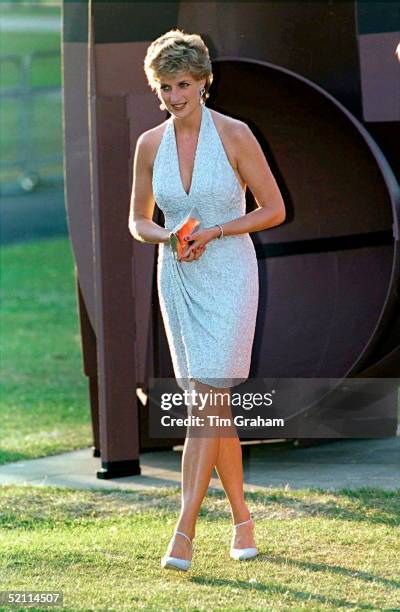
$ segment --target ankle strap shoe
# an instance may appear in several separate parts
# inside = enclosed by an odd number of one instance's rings
[[[236,560],[244,560],[248,559],[253,558],[258,555],[258,550],[256,547],[246,548],[236,548],[232,546],[230,550],[230,557]],[[235,531],[239,527],[246,524],[253,522],[251,518],[247,520],[238,524],[234,525]]]
[[[173,557],[166,555],[161,559],[161,566],[166,569],[173,569],[177,570],[186,571],[190,568],[191,564],[191,560],[183,559],[177,557]],[[193,548],[192,540],[184,533],[179,531],[175,531],[174,538],[176,535],[180,535],[187,539]]]

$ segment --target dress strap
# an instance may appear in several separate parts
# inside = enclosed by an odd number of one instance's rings
[[[252,520],[251,518],[247,520],[238,524],[235,524],[234,527],[236,528],[243,525],[250,523]]]
[[[175,534],[178,534],[182,536],[187,539],[190,543],[191,544],[192,544],[192,540],[184,533],[180,531],[175,531]]]

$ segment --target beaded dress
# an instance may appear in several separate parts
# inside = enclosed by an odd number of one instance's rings
[[[169,244],[160,244],[157,263],[157,284],[160,306],[177,383],[183,389],[190,389],[193,379],[215,387],[232,387],[248,379],[257,313],[259,290],[257,261],[254,246],[249,233],[211,240],[199,259],[189,262],[177,262]],[[210,111],[206,106],[202,104],[202,115],[189,194],[185,191],[181,179],[173,117],[169,118],[154,162],[153,173],[153,193],[158,207],[163,211],[167,228],[175,232],[192,211],[201,221],[200,229],[225,223],[245,214],[245,193],[228,159]]]

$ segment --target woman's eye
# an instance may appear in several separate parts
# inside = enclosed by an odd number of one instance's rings
[[[189,84],[185,82],[186,83],[181,83],[181,87],[184,88],[188,86],[189,86]]]

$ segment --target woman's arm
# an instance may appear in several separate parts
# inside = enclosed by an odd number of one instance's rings
[[[129,217],[128,224],[130,232],[134,238],[142,242],[153,243],[164,243],[168,242],[170,233],[168,229],[162,227],[152,221],[155,203],[152,191],[152,158],[154,155],[154,134],[147,132],[140,136],[137,142],[134,159],[134,163],[133,182]]]
[[[233,235],[242,233],[260,231],[283,223],[286,217],[285,205],[280,191],[259,143],[248,126],[244,123],[240,123],[234,128],[233,139],[237,169],[239,174],[252,193],[257,204],[257,209],[235,220],[222,224],[223,231],[225,236]]]
[[[237,170],[244,183],[248,186],[252,193],[258,206],[255,210],[231,221],[221,224],[225,236],[259,231],[282,224],[286,217],[285,205],[280,191],[262,150],[260,145],[248,126],[242,122],[236,122],[235,126],[230,128],[230,149],[234,154]],[[194,231],[189,238],[194,241],[185,253],[189,254],[190,250],[219,237],[221,230],[217,227],[213,227],[202,230]]]

